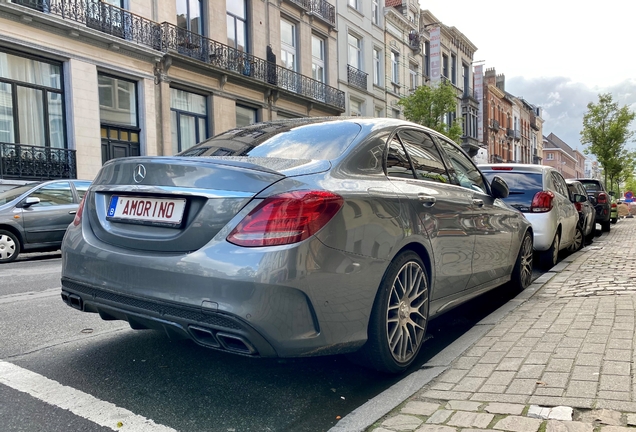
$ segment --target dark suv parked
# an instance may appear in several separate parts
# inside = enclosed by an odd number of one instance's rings
[[[603,182],[597,179],[575,179],[578,181],[584,186],[592,204],[595,208],[596,212],[596,223],[600,224],[603,231],[610,232],[611,212],[611,197],[614,193],[606,191]]]

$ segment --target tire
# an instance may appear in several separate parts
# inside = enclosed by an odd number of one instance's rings
[[[608,221],[602,222],[601,223],[602,231],[605,232],[609,232],[611,227],[609,219]]]
[[[376,296],[370,318],[367,343],[358,351],[351,356],[353,361],[382,372],[391,373],[402,373],[410,366],[417,356],[425,339],[429,309],[429,294],[428,277],[421,258],[413,251],[404,251],[394,258],[385,273]]]
[[[518,291],[522,291],[530,285],[532,281],[533,263],[533,237],[530,232],[526,232],[523,238],[514,268],[511,277],[511,287]]]
[[[583,247],[584,243],[584,237],[582,229],[580,225],[577,225],[573,242],[568,248],[568,251],[571,253],[575,252],[579,250]]]
[[[10,231],[0,230],[0,263],[8,263],[14,261],[20,253],[20,243],[16,236],[12,233]]]
[[[561,233],[557,232],[549,249],[540,253],[539,259],[541,268],[548,270],[556,265],[558,260],[558,256],[560,240],[560,234]]]

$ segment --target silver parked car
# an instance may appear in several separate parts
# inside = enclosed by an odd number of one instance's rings
[[[114,159],[103,165],[63,242],[62,300],[78,310],[98,313],[104,319],[127,320],[133,329],[156,328],[172,336],[189,338],[204,346],[250,356],[286,357],[358,352],[353,356],[379,371],[400,372],[409,366],[422,346],[428,320],[479,294],[510,281],[512,287],[525,288],[532,280],[532,228],[523,215],[500,200],[509,193],[504,181],[496,177],[488,184],[468,156],[447,138],[415,124],[391,119],[311,118],[262,123],[225,132],[173,157],[142,157]]]
[[[67,227],[73,220],[81,200],[90,185],[90,181],[74,180],[55,180],[28,184],[16,187],[0,193],[0,264],[14,261],[21,252],[47,251],[59,249]]]
[[[504,179],[509,186],[510,194],[504,201],[521,211],[532,224],[534,233],[534,249],[539,252],[539,259],[541,267],[549,269],[557,263],[559,251],[569,248],[575,241],[578,222],[578,213],[574,205],[570,200],[568,188],[564,178],[556,169],[548,166],[521,164],[490,164],[478,166],[489,180],[496,175]]]

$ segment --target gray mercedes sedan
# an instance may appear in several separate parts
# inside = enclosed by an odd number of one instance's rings
[[[310,118],[262,123],[227,131],[172,157],[133,157],[112,160],[105,164],[93,182],[63,240],[62,300],[80,311],[98,313],[104,320],[126,320],[133,329],[156,329],[176,338],[189,338],[206,347],[249,356],[287,357],[350,353],[352,359],[384,372],[402,372],[412,363],[423,345],[428,320],[490,289],[508,282],[511,289],[522,289],[531,283],[533,240],[532,227],[521,213],[502,202],[509,192],[505,182],[496,176],[489,184],[467,155],[444,136],[415,124],[394,119]]]

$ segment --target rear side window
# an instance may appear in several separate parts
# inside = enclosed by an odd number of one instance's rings
[[[400,137],[408,154],[411,158],[417,179],[422,180],[439,182],[449,184],[450,180],[446,168],[438,151],[430,136],[422,132],[413,130],[407,130],[398,132]]]
[[[565,181],[562,176],[558,173],[553,171],[551,174],[552,176],[555,187],[556,192],[560,194],[565,197],[569,197],[569,195],[567,187]]]
[[[412,179],[414,178],[413,172],[408,158],[401,143],[395,135],[389,144],[386,166],[386,171],[388,176]]]
[[[509,196],[504,199],[505,202],[521,211],[529,211],[533,199],[535,194],[543,190],[542,174],[538,173],[524,173],[509,171],[487,171],[483,173],[489,182],[492,182],[492,178],[497,175],[503,179],[507,184],[510,190]]]

